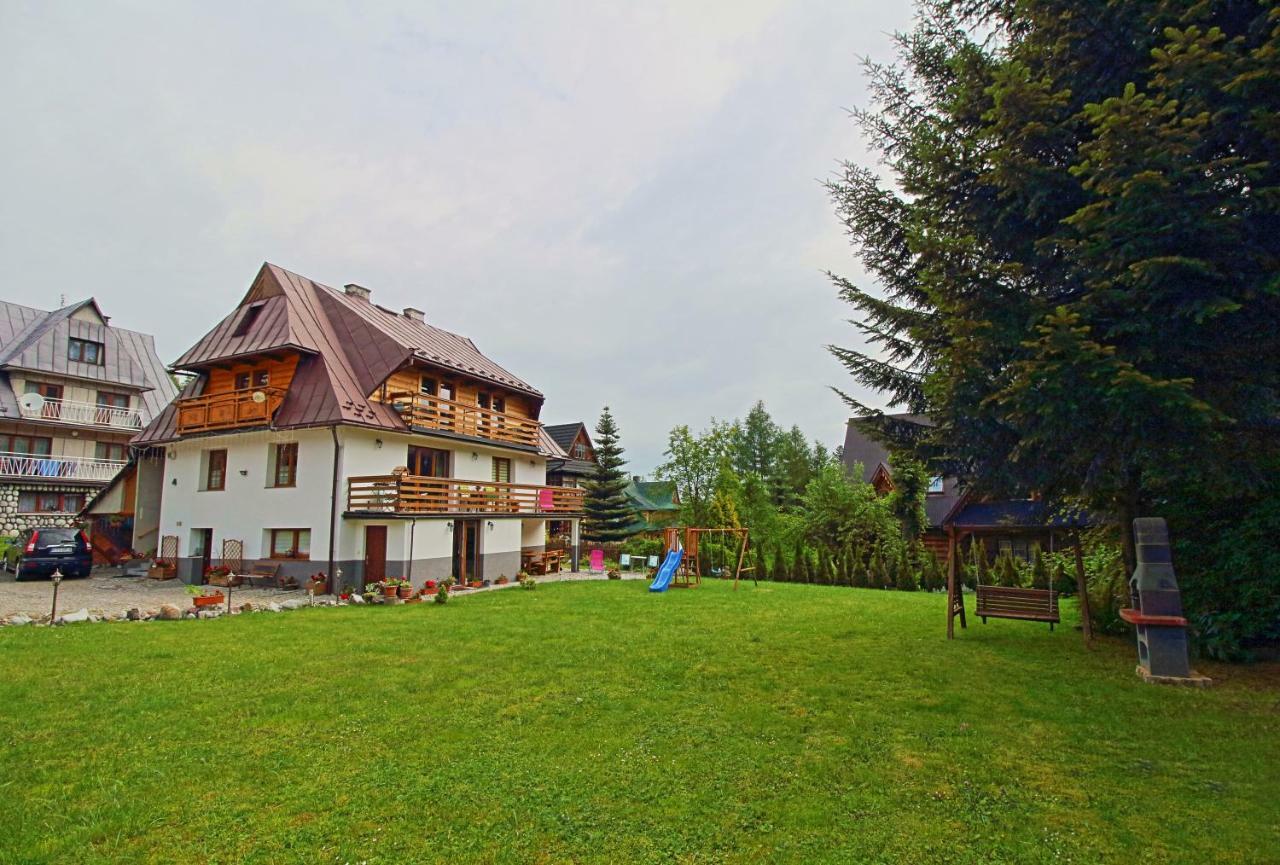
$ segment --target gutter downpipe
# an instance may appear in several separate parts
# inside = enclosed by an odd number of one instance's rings
[[[341,448],[337,432],[337,425],[331,425],[330,429],[334,447],[333,454],[333,471],[331,489],[331,507],[329,527],[328,560],[328,573],[335,596],[342,591],[342,587],[336,584],[338,579],[335,568],[336,525],[337,521],[340,473],[340,458]]]

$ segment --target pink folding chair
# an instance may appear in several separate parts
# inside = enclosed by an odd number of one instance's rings
[[[552,490],[543,488],[538,491],[538,508],[540,512],[550,512],[554,510],[554,494]]]
[[[590,551],[590,571],[596,573],[604,571],[604,554],[602,549],[594,549]]]

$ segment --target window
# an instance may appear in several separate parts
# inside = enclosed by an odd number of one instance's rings
[[[263,309],[264,302],[260,302],[249,305],[244,311],[232,335],[235,337],[240,337],[245,335],[249,332],[260,315]]]
[[[25,385],[25,392],[37,394],[46,400],[39,413],[40,418],[53,419],[61,418],[61,413],[64,391],[61,385],[29,381]]]
[[[495,457],[493,460],[493,481],[499,483],[511,483],[511,458],[505,458]]]
[[[301,559],[309,559],[310,535],[309,529],[271,529],[270,534],[270,558]]]
[[[1030,560],[1030,547],[1027,539],[997,539],[997,553],[1002,554],[1007,551],[1015,558],[1025,562]]]
[[[70,338],[68,342],[68,360],[81,362],[89,364],[104,365],[104,347],[102,343],[76,338]]]
[[[104,391],[97,391],[96,404],[101,407],[124,409],[128,409],[130,400],[130,396],[126,394]]]
[[[51,438],[25,435],[0,435],[0,450],[7,453],[43,456],[51,455]]]
[[[211,491],[225,490],[227,455],[226,449],[205,451],[206,459],[205,484],[203,489]]]
[[[80,493],[41,492],[19,491],[19,512],[26,514],[45,514],[49,513],[70,514],[78,513],[85,505],[85,495]]]
[[[101,460],[124,461],[127,459],[127,445],[119,443],[104,442],[100,441],[95,444],[95,458]]]
[[[930,478],[927,494],[942,494],[945,490],[943,476],[935,476]]]
[[[450,477],[450,451],[432,448],[409,446],[408,451],[408,460],[407,465],[410,474],[419,476],[441,478]]]
[[[270,374],[268,370],[255,370],[253,373],[253,383],[255,388],[267,387],[270,382]]]
[[[588,460],[588,454],[587,447],[580,442],[573,444],[571,454],[575,459],[584,460]]]
[[[251,382],[251,374],[247,372],[242,373],[236,373],[234,380],[234,388],[236,391],[249,389]]]
[[[437,396],[437,382],[434,378],[426,376],[422,376],[420,380],[420,386],[419,391],[420,395],[431,396]]]
[[[294,442],[275,444],[272,455],[272,462],[271,487],[292,487],[296,486],[298,451],[298,444]]]

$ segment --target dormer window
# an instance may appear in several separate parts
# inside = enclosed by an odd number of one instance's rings
[[[76,338],[70,338],[68,342],[68,360],[97,365],[103,365],[105,353],[103,343]]]
[[[928,494],[940,494],[944,493],[944,480],[942,476],[935,476],[930,479],[928,489]]]
[[[244,311],[232,335],[235,337],[240,337],[245,335],[250,331],[262,312],[264,306],[264,302],[260,302],[249,305]]]

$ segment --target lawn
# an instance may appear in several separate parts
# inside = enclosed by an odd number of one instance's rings
[[[1107,641],[1088,652],[1075,631],[1015,622],[974,623],[952,643],[945,641],[943,596],[772,584],[731,591],[723,582],[655,597],[629,581],[546,585],[453,599],[448,605],[303,610],[212,621],[4,629],[0,634],[0,862],[367,862],[903,862],[1277,862],[1280,858],[1280,696],[1275,668],[1201,667],[1223,681],[1209,691],[1143,685],[1133,674],[1134,652],[1127,642]]]

